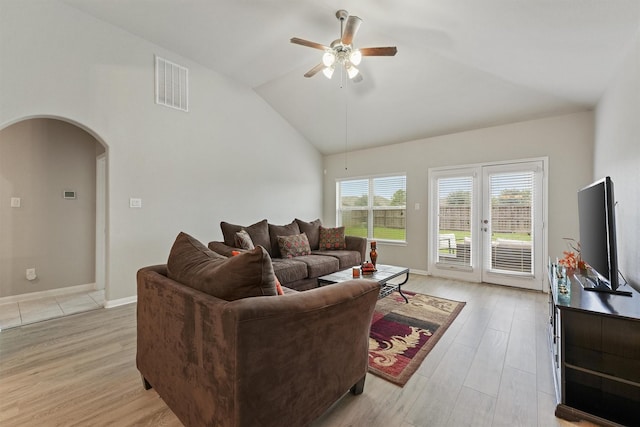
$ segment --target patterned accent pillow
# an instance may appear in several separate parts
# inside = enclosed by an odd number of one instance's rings
[[[320,226],[319,241],[319,250],[342,250],[346,249],[345,234],[345,227],[327,228]]]
[[[250,250],[254,249],[255,247],[251,238],[249,234],[246,230],[243,229],[235,233],[235,237],[234,239],[235,243],[235,247],[243,249]]]
[[[283,258],[291,258],[306,255],[310,255],[311,251],[308,239],[305,233],[287,236],[277,236],[279,248]]]

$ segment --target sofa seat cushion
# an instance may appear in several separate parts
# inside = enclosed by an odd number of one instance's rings
[[[276,276],[283,285],[284,287],[288,283],[307,278],[308,273],[307,266],[304,262],[300,261],[299,257],[294,259],[284,259],[274,258],[272,259],[273,269]]]
[[[185,233],[179,233],[170,252],[167,264],[167,272],[169,278],[190,287],[218,298],[229,301],[256,296],[266,296],[277,295],[276,281],[270,257],[264,248],[258,247],[251,251],[247,251],[228,259],[210,250],[196,239]]]
[[[355,251],[343,250],[332,250],[328,251],[326,250],[320,251],[312,251],[312,255],[318,255],[332,257],[338,259],[339,263],[339,268],[340,270],[355,266],[361,265],[362,261],[360,252]]]
[[[296,257],[295,259],[303,262],[307,265],[308,275],[309,278],[315,278],[335,272],[339,270],[339,259],[332,257],[317,255],[306,255],[304,256]]]

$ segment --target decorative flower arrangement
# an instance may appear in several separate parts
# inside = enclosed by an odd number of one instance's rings
[[[568,246],[573,250],[569,251],[563,251],[564,258],[558,261],[560,265],[565,266],[568,270],[573,271],[578,270],[583,271],[587,269],[587,265],[581,257],[580,243],[575,240],[571,238],[563,238],[563,240],[567,241]]]

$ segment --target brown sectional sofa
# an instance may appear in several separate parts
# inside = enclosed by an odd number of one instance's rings
[[[174,244],[167,264],[141,268],[137,275],[137,349],[136,362],[146,389],[153,388],[187,427],[211,426],[252,427],[307,426],[349,390],[354,394],[362,393],[368,366],[369,329],[379,290],[378,282],[360,279],[301,292],[285,289],[284,295],[277,295],[273,265],[265,248],[258,247],[229,259],[208,249],[191,236],[181,233]]]
[[[283,286],[300,291],[318,287],[318,277],[361,264],[366,258],[367,238],[351,236],[345,236],[346,249],[340,250],[320,250],[320,227],[322,227],[320,220],[308,222],[297,219],[286,225],[270,225],[266,219],[249,226],[232,225],[226,222],[221,223],[224,242],[214,241],[207,244],[210,250],[226,256],[231,256],[232,251],[243,250],[236,245],[235,234],[241,230],[247,231],[255,245],[263,246],[271,257],[275,275]],[[279,249],[277,237],[296,235],[304,232],[308,238],[312,254],[283,259]]]

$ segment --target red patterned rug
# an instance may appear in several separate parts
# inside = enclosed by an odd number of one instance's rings
[[[409,301],[408,305],[397,291],[377,302],[371,326],[369,345],[369,372],[381,377],[395,384],[403,386],[418,368],[427,355],[463,308],[466,303],[415,293],[403,291]]]

